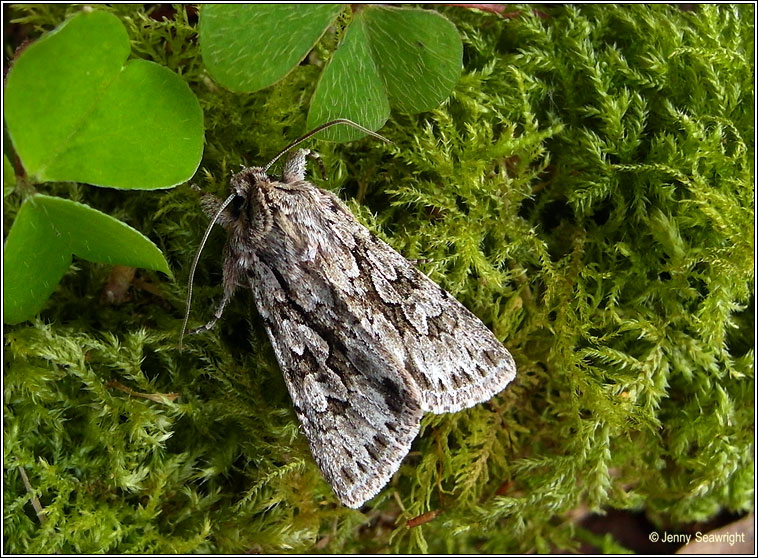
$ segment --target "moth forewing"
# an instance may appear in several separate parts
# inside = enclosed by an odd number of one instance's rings
[[[486,400],[503,389],[515,377],[515,364],[510,354],[480,320],[393,249],[362,226],[336,196],[305,181],[306,150],[297,150],[288,156],[281,179],[270,178],[262,168],[246,169],[232,178],[232,193],[215,216],[229,232],[224,257],[224,294],[221,305],[205,329],[213,326],[238,284],[247,284],[251,289],[314,458],[342,504],[357,508],[379,491],[395,473],[418,432],[423,412],[454,412]]]

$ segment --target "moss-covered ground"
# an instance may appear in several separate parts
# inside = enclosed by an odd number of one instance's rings
[[[518,378],[500,396],[462,413],[424,418],[422,434],[391,483],[360,512],[339,505],[309,454],[272,351],[248,293],[239,293],[218,327],[177,350],[188,269],[207,221],[190,185],[155,193],[124,192],[70,184],[40,185],[40,190],[89,203],[146,233],[164,252],[178,280],[139,270],[123,305],[100,301],[110,268],[78,260],[36,321],[4,329],[4,551],[17,553],[272,552],[526,552],[577,548],[582,534],[572,521],[577,508],[642,510],[655,524],[666,527],[752,509],[754,498],[754,6],[581,6],[516,7],[516,18],[448,6],[441,11],[457,25],[465,45],[463,74],[450,99],[432,113],[395,115],[381,131],[393,144],[367,139],[349,144],[315,143],[328,171],[313,181],[339,193],[357,217],[481,317],[516,357]],[[170,19],[153,19],[138,6],[112,6],[133,40],[133,55],[163,63],[186,78],[202,103],[206,122],[206,151],[196,185],[220,194],[239,164],[261,164],[303,131],[308,105],[320,68],[303,64],[280,83],[255,94],[234,94],[217,87],[204,72],[193,25],[182,8]],[[220,297],[222,233],[214,231],[199,266],[191,324],[208,320]],[[17,32],[32,37],[59,24],[74,6],[32,5],[9,8]],[[20,200],[13,194],[5,203],[6,231]],[[325,39],[309,60],[324,59],[330,46]]]

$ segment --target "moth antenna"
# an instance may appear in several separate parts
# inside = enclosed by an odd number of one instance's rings
[[[183,338],[187,327],[190,311],[192,296],[194,275],[199,261],[200,256],[209,236],[213,226],[217,221],[221,214],[236,196],[236,194],[231,194],[221,205],[208,225],[192,263],[189,276],[185,315],[179,341],[179,350],[181,353]]]
[[[339,124],[345,124],[353,127],[369,135],[382,140],[388,143],[392,143],[391,141],[377,133],[370,130],[348,119],[341,118],[327,122],[319,126],[292,142],[279,152],[263,169],[264,173],[282,156],[294,147],[321,131],[332,126]]]

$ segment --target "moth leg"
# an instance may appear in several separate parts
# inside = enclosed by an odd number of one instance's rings
[[[224,201],[214,195],[210,194],[204,194],[200,200],[200,205],[202,210],[205,215],[211,218],[216,214],[223,202]],[[228,208],[218,216],[216,223],[226,229],[234,219]]]
[[[323,162],[317,153],[309,149],[299,149],[289,155],[285,162],[282,176],[285,183],[291,183],[305,180],[306,164],[306,160],[309,158],[317,162],[321,175],[325,176],[325,168]]]
[[[222,203],[223,203],[221,199],[214,195],[210,194],[203,194],[200,199],[200,206],[204,214],[209,217],[213,217]]]
[[[222,317],[224,310],[234,293],[238,284],[238,266],[231,263],[227,263],[224,268],[223,286],[224,290],[221,301],[211,320],[201,327],[189,331],[190,335],[198,334],[212,329],[218,320]],[[230,258],[225,258],[225,262],[230,262]]]
[[[227,293],[225,292],[223,296],[222,300],[214,315],[212,319],[204,325],[198,328],[189,331],[188,334],[191,335],[199,334],[209,330],[213,328],[218,320],[222,317],[225,308],[230,299],[231,299],[232,293]]]

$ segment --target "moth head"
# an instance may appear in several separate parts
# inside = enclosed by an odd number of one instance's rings
[[[242,171],[232,176],[230,183],[230,193],[242,198],[247,198],[252,189],[259,188],[264,184],[270,182],[268,177],[265,172],[261,167],[250,167],[242,169]]]
[[[271,180],[261,167],[251,167],[244,169],[232,177],[230,183],[230,196],[231,200],[222,219],[223,224],[244,222],[248,225],[252,225],[258,215],[263,208],[265,200],[263,193],[271,187]]]
[[[251,223],[251,219],[257,211],[253,208],[260,209],[263,198],[261,187],[270,184],[270,180],[263,169],[259,167],[249,167],[232,176],[230,183],[230,194],[225,200],[220,201],[214,196],[205,196],[201,202],[205,207],[206,211],[213,215],[206,229],[190,268],[185,315],[179,341],[179,349],[181,350],[182,342],[187,326],[191,304],[194,276],[202,250],[207,241],[213,226],[217,223],[222,225],[232,233],[238,234]]]

